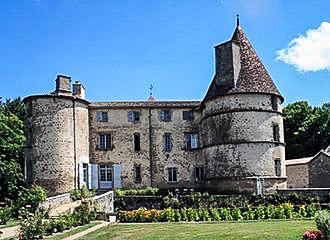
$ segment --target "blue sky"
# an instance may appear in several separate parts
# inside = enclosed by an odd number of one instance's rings
[[[199,100],[203,98],[214,75],[214,45],[229,40],[236,25],[235,15],[239,12],[241,25],[285,99],[285,104],[300,100],[307,100],[314,106],[330,101],[330,43],[329,39],[330,19],[330,4],[329,0],[208,0],[94,0],[1,0],[0,5],[0,81],[0,97],[10,98],[54,91],[56,75],[61,73],[71,76],[73,80],[81,80],[87,90],[87,98],[92,101],[137,100],[144,100],[148,97],[149,85],[154,83],[154,94],[157,100]]]

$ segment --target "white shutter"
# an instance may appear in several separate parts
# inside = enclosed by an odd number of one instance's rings
[[[98,189],[99,187],[99,169],[98,164],[91,164],[91,189]]]
[[[191,134],[191,148],[197,148],[198,147],[197,144],[197,136],[199,135],[195,134]]]
[[[129,111],[128,114],[128,121],[130,122],[134,122],[134,112],[133,111]]]
[[[114,189],[121,188],[121,168],[120,164],[113,164],[113,187]]]
[[[92,177],[91,164],[88,164],[87,177],[88,185],[88,189],[92,189],[91,185]]]
[[[85,186],[85,182],[83,181],[84,179],[83,167],[83,163],[79,163],[79,187],[81,190],[84,184]]]

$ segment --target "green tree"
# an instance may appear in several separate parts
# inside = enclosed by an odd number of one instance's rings
[[[24,124],[22,120],[17,116],[13,113],[16,112],[22,118],[24,119],[24,114],[23,110],[25,111],[20,99],[12,101],[7,99],[6,103],[2,103],[0,99],[0,161],[0,199],[9,198],[14,198],[17,194],[18,191],[24,182],[22,170],[22,166],[24,165],[24,152],[23,152],[25,143],[24,128]]]
[[[326,148],[330,142],[330,103],[326,103],[321,107],[313,107],[309,105],[307,101],[301,101],[289,104],[283,109],[284,121],[284,127],[286,147],[286,158],[288,159],[312,156],[322,149]]]

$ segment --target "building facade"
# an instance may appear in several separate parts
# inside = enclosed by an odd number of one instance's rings
[[[287,188],[330,188],[330,145],[324,150],[319,151],[316,155],[312,157],[296,159],[286,160],[287,182]]]
[[[45,186],[53,194],[62,193],[85,185],[94,189],[106,189],[115,187],[132,188],[141,188],[149,186],[161,188],[215,188],[221,191],[268,191],[286,187],[285,148],[283,132],[282,105],[283,99],[239,24],[231,39],[215,47],[216,63],[216,72],[204,99],[200,101],[156,101],[151,95],[147,101],[113,102],[90,102],[85,99],[85,90],[80,82],[75,82],[71,91],[71,78],[60,74],[56,80],[56,90],[50,94],[29,96],[24,99],[28,113],[27,125],[26,168],[27,181]]]

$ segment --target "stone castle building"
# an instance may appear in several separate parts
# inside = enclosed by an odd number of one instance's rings
[[[56,91],[48,94],[28,96],[24,99],[28,114],[27,124],[26,175],[28,182],[43,185],[52,194],[62,193],[86,185],[91,189],[126,188],[140,188],[150,186],[161,188],[213,188],[226,191],[269,191],[286,186],[285,150],[281,104],[284,100],[238,23],[231,39],[215,47],[215,75],[203,101],[156,101],[152,96],[146,101],[108,102],[90,102],[85,99],[85,90],[81,82],[75,82],[71,91],[71,78],[63,75],[56,76]]]

